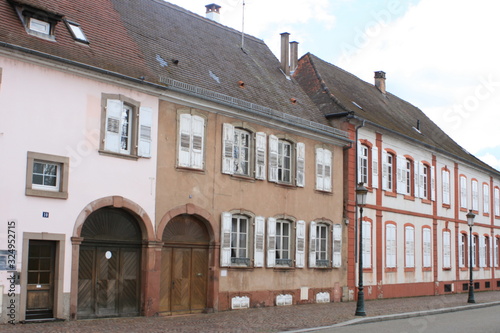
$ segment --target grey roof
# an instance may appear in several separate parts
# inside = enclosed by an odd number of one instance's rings
[[[496,175],[500,175],[499,171],[491,167],[466,151],[450,137],[418,108],[387,91],[384,95],[375,85],[365,82],[352,74],[309,53],[299,59],[299,67],[294,74],[296,80],[302,85],[304,89],[324,114],[348,112],[373,124],[392,132],[406,137],[413,141],[418,142],[442,153],[472,164]],[[420,132],[416,131],[417,124],[419,124]]]

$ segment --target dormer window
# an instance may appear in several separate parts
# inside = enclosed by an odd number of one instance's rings
[[[66,24],[72,36],[76,41],[84,43],[89,43],[79,24],[69,21],[65,21]]]
[[[43,34],[50,35],[51,26],[49,22],[43,21],[32,17],[28,19],[28,28],[33,31],[36,32]]]
[[[16,11],[26,30],[28,34],[41,38],[51,40],[55,40],[55,27],[57,23],[62,20],[63,16],[59,14],[51,12],[25,4],[21,4],[16,2],[15,7]]]

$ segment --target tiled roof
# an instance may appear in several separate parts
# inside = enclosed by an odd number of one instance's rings
[[[159,0],[0,0],[0,43],[22,47],[130,77],[143,79],[147,82],[161,84],[160,78],[168,78],[220,93],[326,125],[327,121],[293,78],[288,80],[280,69],[280,63],[263,41],[245,34],[245,48],[241,50],[241,32],[212,21],[169,3]],[[63,22],[57,23],[55,31],[55,41],[38,38],[27,33],[14,9],[15,4],[27,5],[61,15],[66,19],[80,25],[90,44],[79,43],[74,40]],[[240,88],[240,80],[244,86]]]
[[[296,79],[324,114],[337,113],[350,111],[356,116],[385,129],[410,138],[437,150],[442,153],[448,154],[473,164],[498,175],[499,172],[466,151],[452,139],[417,107],[388,92],[384,94],[374,85],[366,82],[338,67],[308,53],[299,60],[299,67],[294,74]],[[416,129],[419,123],[420,134]]]

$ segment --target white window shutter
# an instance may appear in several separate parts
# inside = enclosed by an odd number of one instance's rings
[[[443,267],[446,268],[450,268],[451,266],[451,249],[450,244],[451,240],[450,233],[449,231],[445,231],[444,233],[443,231]]]
[[[450,204],[450,173],[446,170],[442,170],[442,184],[443,200],[443,204]]]
[[[303,268],[305,264],[305,221],[301,220],[300,220],[296,222],[296,251],[295,266],[299,268]]]
[[[191,159],[190,157],[192,136],[191,133],[191,115],[187,114],[180,114],[179,121],[179,131],[178,152],[179,156],[178,157],[178,165],[185,167],[190,167],[191,163]]]
[[[423,231],[423,243],[424,247],[423,252],[423,266],[426,267],[431,267],[431,255],[432,257],[431,248],[431,229],[429,228],[424,228]]]
[[[372,154],[372,184],[371,184],[373,188],[378,188],[379,178],[379,174],[378,170],[379,168],[378,149],[376,146],[373,146],[371,150]]]
[[[419,178],[419,164],[415,159],[414,164],[414,197],[416,198],[420,197],[420,193]]]
[[[269,181],[273,182],[277,182],[278,180],[278,139],[275,135],[270,135],[269,138]]]
[[[310,223],[309,232],[309,267],[314,268],[312,267],[316,267],[316,241],[317,235],[316,237],[317,232],[316,227],[316,221],[315,223],[314,221]]]
[[[481,235],[480,237],[479,235],[479,256],[480,260],[479,265],[481,267],[486,267],[486,242],[485,237]]]
[[[414,228],[412,227],[407,227],[405,228],[405,232],[406,250],[405,248],[406,256],[406,267],[411,267],[409,268],[415,267],[414,259],[415,257],[415,247]]]
[[[256,148],[255,171],[255,175],[256,179],[265,180],[266,178],[266,140],[266,134],[263,132],[256,132]]]
[[[397,185],[396,187],[397,193],[404,194],[406,194],[406,170],[405,172],[406,166],[406,159],[404,156],[398,155],[397,158]]]
[[[371,227],[371,223],[366,221],[362,221],[363,243],[363,254],[362,252],[363,260],[363,268],[370,268],[372,265],[372,256],[371,252],[372,248],[372,240]]]
[[[424,164],[421,162],[419,162],[419,198],[425,198],[424,183]]]
[[[255,216],[255,226],[254,249],[254,267],[264,267],[264,241],[265,225],[265,221],[264,217],[260,216]]]
[[[361,173],[362,175],[362,145],[360,141],[358,139],[357,144],[357,184],[359,184],[362,180]],[[367,185],[369,184],[364,184]]]
[[[316,166],[315,170],[316,178],[316,189],[319,190],[324,190],[323,185],[324,187],[324,177],[323,179],[324,172],[323,167],[324,169],[324,161],[323,163],[324,157],[324,149],[320,148],[316,148],[316,161],[315,166]]]
[[[121,116],[123,109],[123,104],[121,100],[108,99],[106,107],[106,119],[105,138],[104,149],[108,151],[120,153],[121,143],[120,128]]]
[[[436,167],[432,166],[430,168],[430,175],[431,197],[430,199],[433,201],[437,200],[436,199],[435,181],[435,168]]]
[[[478,202],[478,182],[474,180],[472,182],[472,209],[474,210],[478,210],[479,203]]]
[[[485,213],[489,213],[490,199],[489,187],[487,184],[483,184],[483,212]]]
[[[333,255],[332,266],[335,267],[341,267],[342,263],[342,228],[341,224],[335,224],[333,225],[332,234],[333,243],[332,245],[333,249],[332,250]]]
[[[382,189],[385,190],[389,190],[389,174],[388,176],[389,171],[389,167],[387,161],[387,153],[388,152],[384,151],[382,153]]]
[[[461,175],[460,180],[460,196],[461,200],[460,205],[461,208],[467,208],[467,182],[465,177]]]
[[[222,135],[223,139],[222,164],[222,173],[227,174],[233,174],[234,166],[234,126],[228,123],[223,123],[223,131]]]
[[[496,216],[500,216],[500,190],[499,188],[495,188],[494,192],[495,204],[494,203],[495,209],[495,214]]]
[[[275,266],[276,252],[276,219],[271,217],[267,219],[267,267],[273,267]]]
[[[227,267],[231,265],[231,234],[232,218],[232,214],[228,212],[223,212],[221,222],[221,237],[220,244],[221,242],[220,249],[221,247],[220,255],[220,259],[221,267]]]
[[[192,163],[191,167],[201,169],[203,168],[203,162],[204,140],[204,134],[205,122],[204,118],[197,116],[192,116],[192,157],[191,159]]]
[[[296,157],[297,155],[296,164],[296,185],[299,187],[304,187],[305,185],[305,144],[299,141],[296,145]]]
[[[324,161],[323,159],[324,164],[323,168],[324,172],[323,181],[324,181],[323,190],[326,191],[331,191],[332,189],[332,175],[331,177],[332,171],[332,154],[330,150],[324,149],[323,151],[323,155]]]
[[[458,257],[459,267],[464,267],[463,261],[464,263],[465,261],[463,257],[465,253],[461,250],[465,249],[466,243],[465,245],[463,235],[464,234],[460,233],[457,235],[458,239],[458,245],[459,243],[458,252]]]
[[[152,114],[153,112],[150,107],[141,107],[139,117],[139,136],[138,151],[138,155],[142,157],[151,157],[152,133],[153,118]]]

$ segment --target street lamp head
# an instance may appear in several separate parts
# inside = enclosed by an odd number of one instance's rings
[[[468,210],[470,211],[466,214],[467,222],[468,226],[471,227],[474,225],[474,221],[475,215],[472,211],[473,210]]]
[[[368,190],[363,184],[365,183],[361,182],[360,182],[357,187],[356,190],[356,194],[357,204],[360,206],[364,206],[366,203],[366,199],[368,191]]]

